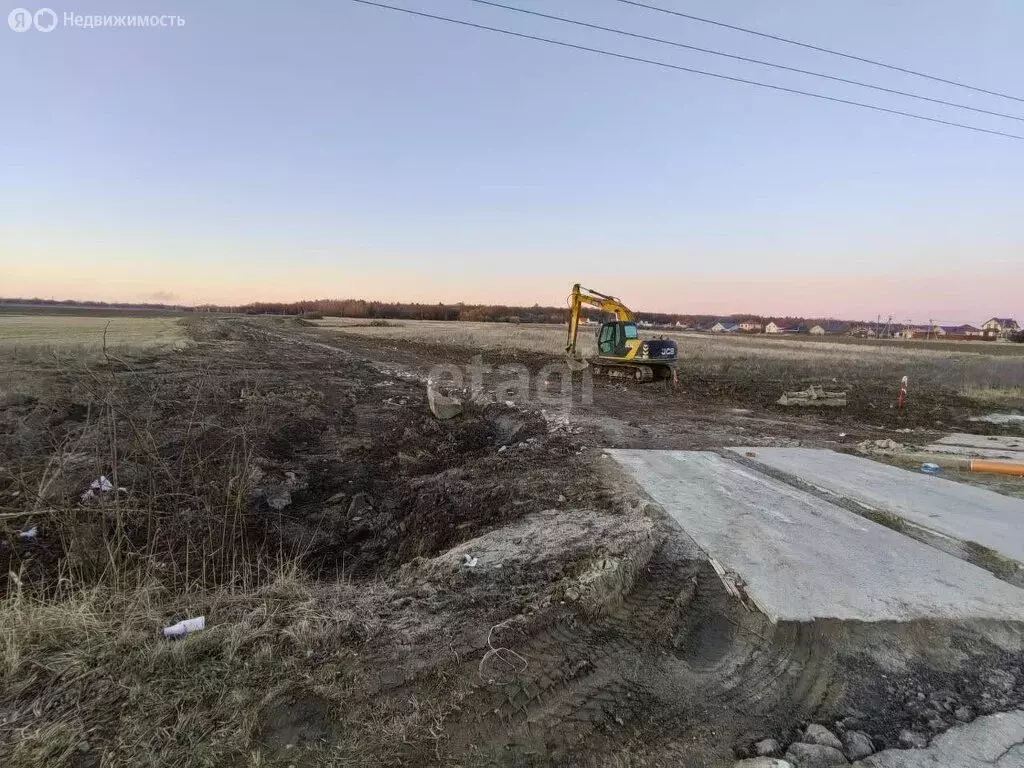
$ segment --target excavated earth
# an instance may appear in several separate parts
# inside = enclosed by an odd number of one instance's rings
[[[50,386],[30,399],[9,398],[0,411],[1,467],[19,467],[22,476],[42,477],[56,444],[81,457],[44,489],[50,504],[73,504],[97,472],[87,426],[103,406],[95,389],[109,379],[120,381],[121,408],[147,423],[147,437],[121,458],[115,483],[130,490],[146,484],[155,499],[174,495],[180,516],[167,528],[163,553],[175,571],[196,567],[184,558],[190,543],[215,533],[208,486],[229,470],[239,481],[244,534],[253,560],[286,552],[319,582],[365,585],[361,620],[346,641],[352,648],[344,693],[295,689],[287,700],[267,702],[260,738],[271,758],[314,765],[328,742],[343,759],[348,739],[373,738],[373,721],[356,716],[373,710],[414,717],[429,709],[431,723],[396,740],[394,758],[406,764],[487,765],[730,766],[766,737],[789,745],[809,722],[868,733],[877,749],[900,746],[901,731],[935,734],[957,723],[956,711],[987,715],[1024,703],[1024,630],[1012,623],[918,621],[902,624],[823,621],[774,624],[730,597],[704,556],[664,513],[609,465],[601,446],[707,448],[729,444],[825,444],[836,432],[830,416],[744,413],[742,396],[719,400],[661,387],[639,392],[628,384],[596,382],[593,400],[557,417],[528,402],[507,402],[502,391],[483,391],[453,420],[438,421],[427,408],[425,380],[432,365],[453,361],[442,349],[327,334],[286,321],[197,318],[188,321],[192,344],[183,351],[108,364],[89,378],[73,370],[45,371]],[[67,555],[66,542],[43,534],[30,547],[20,544],[0,550],[2,573],[45,574]],[[190,468],[177,476],[153,472],[153,457]],[[492,357],[538,368],[547,358],[512,354]],[[151,517],[125,530],[143,546]],[[16,480],[0,475],[0,493],[13,505]]]

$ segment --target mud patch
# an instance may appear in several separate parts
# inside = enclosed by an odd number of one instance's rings
[[[278,700],[268,707],[260,739],[272,755],[283,756],[289,753],[323,748],[338,736],[336,718],[332,716],[330,702],[313,694],[303,693]]]

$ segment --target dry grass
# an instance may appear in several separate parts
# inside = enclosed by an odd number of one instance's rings
[[[122,356],[136,351],[164,349],[182,346],[185,342],[184,330],[176,318],[115,316],[111,317],[31,314],[0,314],[0,358],[22,362],[31,362],[55,356],[71,360],[87,358],[95,359],[102,355],[105,345],[109,355]]]
[[[663,336],[677,340],[681,369],[708,376],[736,376],[753,381],[759,376],[774,380],[787,380],[875,377],[888,377],[897,388],[901,375],[910,375],[913,387],[923,385],[955,392],[971,387],[1004,394],[1024,385],[1024,345],[971,342],[862,342],[850,339],[822,340],[808,338],[721,335],[643,331],[640,336]],[[368,336],[501,352],[519,350],[556,356],[565,348],[565,326],[471,322],[403,321],[399,325],[371,326],[366,321],[344,318],[327,318],[313,324],[326,330]],[[597,353],[593,325],[580,328],[579,345],[585,355]]]
[[[171,595],[156,584],[127,592],[65,584],[58,595],[43,598],[15,586],[0,606],[0,682],[6,690],[5,700],[20,702],[0,718],[0,752],[7,754],[3,765],[21,768],[76,766],[88,751],[103,765],[144,765],[158,758],[161,765],[281,765],[286,744],[275,744],[277,724],[268,720],[268,705],[281,698],[300,708],[311,699],[321,703],[330,719],[366,729],[362,736],[319,744],[296,744],[291,758],[327,764],[377,765],[397,762],[401,740],[393,737],[430,723],[348,698],[357,665],[353,638],[365,638],[371,630],[360,617],[378,614],[383,592],[338,582],[312,583],[295,568],[284,564],[260,584]],[[208,629],[177,642],[160,638],[160,627],[196,614],[206,616]],[[364,728],[373,721],[381,728]]]
[[[294,553],[268,547],[247,494],[255,454],[279,422],[293,420],[295,403],[250,395],[241,404],[235,380],[225,383],[199,369],[182,378],[141,373],[123,360],[96,366],[88,353],[70,362],[50,362],[48,373],[68,382],[32,389],[41,401],[0,445],[0,558],[11,564],[0,599],[0,765],[19,768],[101,765],[181,765],[394,764],[406,739],[422,740],[433,719],[429,711],[392,711],[393,705],[353,695],[354,677],[377,674],[360,667],[359,648],[378,631],[384,636],[375,647],[389,647],[394,635],[378,620],[395,591],[375,584],[314,580],[298,568]],[[324,709],[312,727],[324,739],[298,745],[284,757],[291,727],[274,719],[287,702]],[[208,629],[177,642],[162,638],[160,628],[198,614],[206,616]],[[126,488],[83,504],[80,493],[100,473]],[[89,403],[83,418],[53,425],[51,415],[72,401]],[[39,544],[17,543],[16,534],[35,524],[42,531]],[[349,724],[346,734],[329,731],[338,722]],[[254,393],[266,382],[248,380]],[[167,453],[169,435],[177,452]]]
[[[330,330],[338,330],[372,337],[425,342],[435,344],[490,349],[502,351],[519,350],[546,353],[557,353],[565,346],[565,329],[560,326],[532,324],[490,323],[476,322],[403,321],[380,324],[373,321],[339,318],[326,318],[321,321],[314,321],[313,325]],[[580,336],[581,344],[594,346],[592,335],[583,330]]]
[[[961,394],[979,403],[994,407],[1024,407],[1024,386],[987,386],[971,385],[961,389]]]
[[[286,469],[309,470],[295,452],[324,395],[306,379],[270,370],[276,354],[249,366],[249,346],[225,337],[217,355],[196,344],[173,356],[136,355],[125,359],[51,359],[29,366],[0,361],[0,384],[12,369],[15,388],[0,392],[0,765],[23,768],[107,765],[242,766],[417,764],[409,752],[435,749],[435,725],[453,694],[451,684],[429,697],[381,695],[381,670],[406,669],[473,625],[445,609],[427,610],[413,602],[433,593],[416,570],[353,577],[348,568],[316,567],[303,557],[318,522],[305,522],[303,501],[277,515],[253,499],[253,488]],[[160,628],[197,614],[207,617],[207,629],[176,642],[162,638]],[[101,474],[125,489],[82,501],[83,490]],[[40,534],[28,542],[17,536],[34,525]],[[457,663],[459,652],[442,652],[446,665]],[[473,600],[465,600],[464,614],[481,610]],[[216,328],[196,339],[221,338]],[[433,686],[434,665],[422,685]]]

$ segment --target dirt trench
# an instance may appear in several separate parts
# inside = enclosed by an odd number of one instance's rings
[[[457,763],[486,766],[585,765],[646,765],[727,766],[739,757],[752,756],[752,744],[769,737],[786,744],[798,739],[801,728],[811,721],[868,731],[878,749],[899,746],[899,732],[905,728],[938,732],[956,723],[953,710],[966,705],[981,713],[1011,708],[1024,700],[1024,673],[1020,654],[1024,633],[1019,626],[973,627],[963,624],[930,623],[866,625],[854,622],[771,623],[731,599],[708,564],[677,533],[665,528],[663,538],[626,590],[616,592],[596,612],[564,609],[530,623],[514,623],[497,631],[492,642],[516,653],[488,662],[482,679],[478,657],[461,669],[463,679],[474,680],[448,724],[446,751]]]

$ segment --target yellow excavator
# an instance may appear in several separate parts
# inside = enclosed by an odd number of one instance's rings
[[[566,362],[571,370],[578,371],[591,366],[595,375],[632,378],[639,382],[649,382],[656,378],[676,380],[677,346],[671,339],[640,339],[633,313],[617,298],[574,284],[569,300],[570,312],[566,351]],[[614,316],[614,320],[604,322],[597,331],[598,355],[585,359],[577,350],[577,338],[584,305],[595,307]]]

